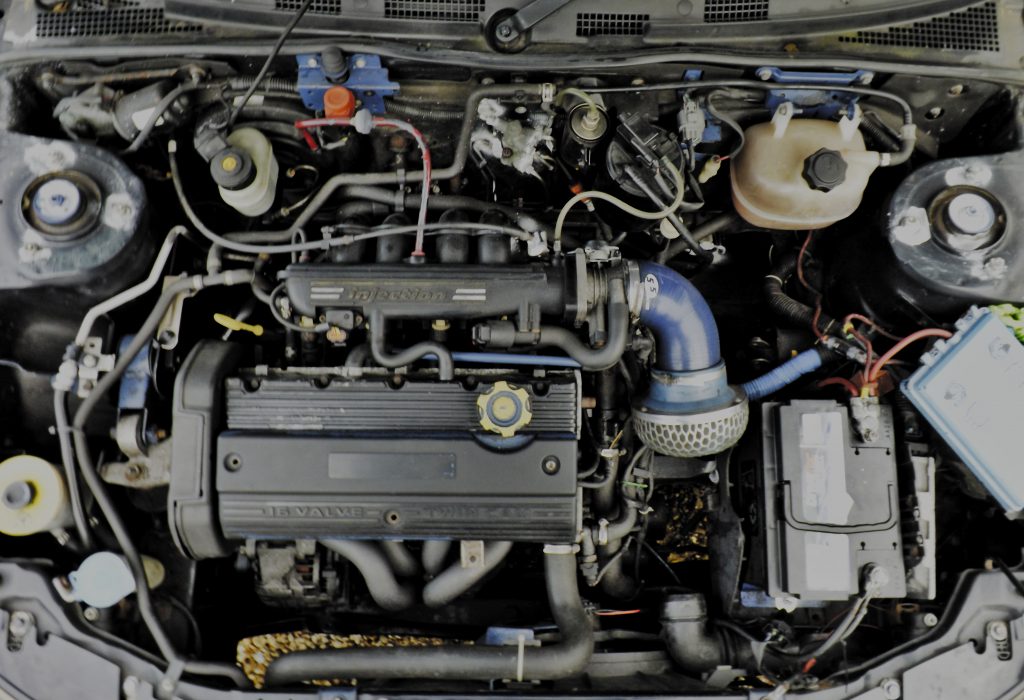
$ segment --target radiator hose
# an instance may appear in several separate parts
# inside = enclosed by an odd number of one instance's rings
[[[333,678],[386,679],[491,680],[495,679],[536,680],[554,680],[578,675],[585,669],[593,654],[594,638],[590,619],[582,604],[577,583],[575,554],[560,548],[553,548],[544,555],[546,584],[551,612],[561,634],[561,641],[540,647],[462,645],[449,645],[421,648],[359,648],[304,651],[283,656],[270,663],[265,682],[271,686]]]

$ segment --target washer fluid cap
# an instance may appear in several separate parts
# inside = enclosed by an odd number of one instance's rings
[[[131,570],[123,557],[111,552],[98,552],[87,557],[77,570],[68,575],[73,599],[94,608],[103,609],[113,606],[135,591],[136,585]]]

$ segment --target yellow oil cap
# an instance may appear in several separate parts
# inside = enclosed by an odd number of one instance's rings
[[[28,455],[21,455],[0,462],[0,532],[14,536],[25,536],[58,529],[70,525],[71,521],[69,503],[63,477],[55,466],[40,458]]]
[[[480,424],[485,430],[507,438],[515,435],[517,431],[529,424],[532,419],[532,413],[529,395],[526,390],[503,381],[499,381],[478,397],[477,402]]]

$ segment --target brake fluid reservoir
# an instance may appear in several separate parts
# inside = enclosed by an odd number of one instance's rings
[[[879,163],[879,154],[867,150],[856,120],[845,119],[840,122],[817,119],[790,119],[781,108],[771,122],[758,124],[745,130],[745,145],[733,160],[731,172],[733,202],[738,213],[751,224],[769,229],[802,230],[829,226],[851,215],[860,204],[870,175]]]
[[[226,149],[216,156],[211,164],[211,170],[224,201],[245,216],[255,217],[266,213],[272,206],[276,196],[279,168],[269,139],[258,130],[251,128],[238,128],[226,138],[231,148]]]

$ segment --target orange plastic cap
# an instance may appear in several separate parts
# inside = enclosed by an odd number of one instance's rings
[[[328,89],[324,95],[324,113],[327,118],[351,118],[355,112],[356,102],[354,94],[347,88],[339,86],[335,86]]]

